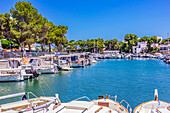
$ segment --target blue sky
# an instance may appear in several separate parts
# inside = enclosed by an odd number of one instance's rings
[[[67,25],[69,27],[67,36],[68,40],[74,39],[75,40],[84,40],[94,38],[103,38],[106,40],[115,38],[119,40],[123,40],[126,33],[130,33],[135,34],[139,37],[146,36],[162,36],[163,38],[167,38],[167,33],[170,32],[170,0],[100,0],[43,0],[29,0],[35,8],[37,8],[39,12],[42,16],[46,17],[56,25]],[[13,7],[18,0],[0,0],[0,13],[10,12],[10,8]]]

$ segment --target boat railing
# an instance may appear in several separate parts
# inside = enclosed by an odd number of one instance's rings
[[[132,109],[130,105],[126,100],[123,100],[118,104],[122,105],[123,102],[127,104],[127,107],[126,108],[129,112],[130,113],[132,112]]]
[[[78,98],[72,101],[75,101],[86,98],[88,101],[92,101],[86,96],[85,96]]]
[[[117,95],[113,96],[109,96],[110,99],[115,99],[115,102],[118,102],[117,97]]]

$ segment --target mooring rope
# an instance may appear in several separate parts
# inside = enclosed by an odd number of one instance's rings
[[[51,88],[50,88],[45,80],[43,80],[46,84],[48,88],[48,90],[49,88],[51,92],[55,95],[55,94]]]

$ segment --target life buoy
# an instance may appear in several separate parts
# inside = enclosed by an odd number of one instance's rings
[[[79,63],[79,62],[78,58],[75,62],[75,63]]]

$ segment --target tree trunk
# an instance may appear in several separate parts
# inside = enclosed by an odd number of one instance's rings
[[[49,52],[51,52],[51,46],[49,42]]]
[[[41,47],[42,52],[44,52],[43,45],[42,46],[42,41],[40,41]]]
[[[45,51],[45,44],[46,46],[45,41],[45,37],[44,40],[44,53]]]
[[[31,52],[31,47],[29,43],[28,47],[29,45],[29,52]]]
[[[58,51],[61,52],[62,52],[62,47],[61,42],[58,47]]]

